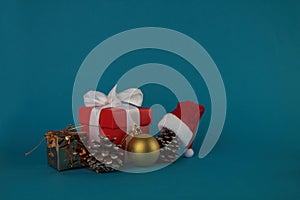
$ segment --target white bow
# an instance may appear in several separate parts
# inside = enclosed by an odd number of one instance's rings
[[[112,89],[107,96],[104,93],[96,91],[91,91],[87,92],[84,96],[84,103],[86,107],[91,107],[100,106],[111,105],[111,107],[122,104],[122,102],[128,103],[137,106],[141,106],[142,104],[143,98],[143,94],[140,89],[136,88],[131,88],[123,91],[119,93],[116,93],[117,84]]]

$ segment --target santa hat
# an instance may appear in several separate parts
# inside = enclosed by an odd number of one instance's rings
[[[192,148],[193,141],[195,136],[200,119],[204,112],[204,107],[198,104],[194,103],[190,101],[186,101],[184,102],[179,102],[176,109],[174,110],[170,113],[166,114],[158,124],[158,127],[160,131],[162,128],[166,128],[173,131],[179,139],[183,142],[184,146],[184,147],[188,147],[184,154],[185,154],[186,157],[191,157],[195,154]]]

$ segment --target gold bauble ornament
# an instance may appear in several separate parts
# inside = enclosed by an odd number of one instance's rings
[[[150,135],[150,134],[143,133],[134,137],[129,141],[127,149],[128,149],[128,156],[130,160],[135,166],[142,167],[147,167],[152,165],[156,162],[159,157],[160,153],[160,148],[159,144],[155,138]]]

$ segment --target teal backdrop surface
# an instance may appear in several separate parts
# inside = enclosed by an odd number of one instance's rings
[[[1,91],[0,140],[0,153],[1,199],[206,199],[300,199],[300,136],[299,132],[300,72],[300,1],[176,1],[138,1],[134,0],[122,1],[36,1],[11,0],[0,2],[0,87]],[[180,159],[174,164],[161,170],[144,174],[133,174],[120,172],[107,174],[98,174],[85,169],[65,171],[60,173],[51,168],[47,164],[44,144],[27,158],[22,154],[33,147],[43,136],[46,131],[60,129],[73,122],[72,111],[72,90],[77,71],[84,59],[93,48],[108,37],[129,29],[149,26],[173,29],[190,36],[205,48],[217,64],[226,88],[228,109],[225,126],[219,141],[211,153],[205,158]],[[164,51],[147,49],[129,53],[116,60],[106,71],[99,86],[104,92],[108,92],[121,75],[134,66],[151,62],[163,63],[173,67],[188,76],[199,98],[199,102],[206,107],[206,112],[200,124],[195,142],[195,150],[197,154],[208,126],[210,114],[210,101],[208,92],[201,76],[195,74],[191,66],[184,60],[173,54]],[[155,103],[165,103],[167,113],[176,107],[176,100],[172,93],[162,86],[150,84],[142,87],[145,94],[144,106],[149,106]]]

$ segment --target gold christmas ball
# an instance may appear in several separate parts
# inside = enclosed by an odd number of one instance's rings
[[[135,166],[142,167],[147,167],[152,165],[156,162],[159,157],[160,152],[160,148],[159,144],[156,139],[149,134],[144,133],[134,137],[129,141],[127,149],[128,149],[128,156],[130,160]]]

